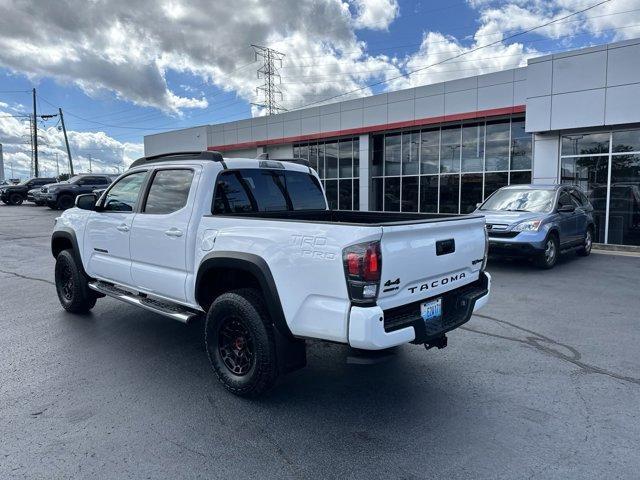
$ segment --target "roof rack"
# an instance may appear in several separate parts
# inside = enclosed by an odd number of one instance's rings
[[[220,162],[224,163],[223,155],[217,151],[204,150],[206,151],[197,151],[175,152],[167,153],[139,158],[132,163],[129,168],[137,167],[146,163],[151,163],[186,160],[207,160]]]
[[[268,153],[260,153],[256,158],[260,160],[268,160],[280,162],[286,162],[293,163],[305,166],[310,168],[310,162],[307,160],[299,158],[275,158],[271,159]]]

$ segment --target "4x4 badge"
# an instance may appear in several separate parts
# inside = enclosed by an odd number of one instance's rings
[[[384,283],[384,287],[383,292],[387,292],[397,290],[399,289],[400,279],[400,277],[393,281],[389,280],[388,280]]]

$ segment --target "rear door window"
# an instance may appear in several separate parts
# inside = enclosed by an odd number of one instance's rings
[[[239,213],[326,209],[326,204],[322,190],[316,178],[309,174],[303,172],[260,169],[247,169],[243,170],[222,172],[218,177],[213,208],[213,213]]]

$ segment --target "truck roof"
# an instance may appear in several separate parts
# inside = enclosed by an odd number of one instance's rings
[[[131,164],[130,169],[143,166],[169,165],[184,165],[184,164],[208,166],[215,162],[220,163],[224,169],[233,168],[255,168],[282,169],[307,172],[311,170],[307,161],[300,159],[272,159],[250,158],[231,158],[223,157],[219,152],[211,151],[203,151],[201,152],[178,152],[139,158]]]

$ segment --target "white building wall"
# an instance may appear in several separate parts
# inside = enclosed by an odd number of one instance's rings
[[[556,130],[609,126],[640,122],[640,39],[636,39],[530,59],[527,68],[526,128],[528,132],[544,132]]]
[[[196,127],[144,136],[144,148],[145,156],[151,156],[165,153],[185,151],[202,151],[207,149],[208,143],[208,126],[200,126]]]
[[[533,145],[533,162],[532,183],[541,184],[550,184],[557,183],[559,172],[559,134],[554,132],[545,134],[535,134]]]

